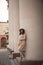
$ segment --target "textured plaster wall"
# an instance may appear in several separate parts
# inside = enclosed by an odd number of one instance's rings
[[[16,52],[18,52],[18,36],[19,32],[18,34],[19,24],[19,0],[9,0],[9,47],[15,51]]]
[[[26,31],[27,37],[27,41],[26,45],[27,43],[26,50],[26,59],[31,60],[42,60],[43,58],[43,27],[42,14],[43,13],[42,8],[42,0],[9,0],[9,46],[12,50],[13,48],[15,52],[18,52],[18,35],[19,31],[18,33],[19,27],[20,25],[20,28],[24,28]]]
[[[43,24],[42,17],[42,12],[43,14],[42,7],[42,0],[19,0],[19,9],[20,23],[20,28],[24,28],[26,31],[27,37],[27,41],[26,45],[27,43],[26,52],[26,59],[31,60],[42,60],[43,58],[43,40],[42,35],[43,37],[43,31],[42,33],[43,29],[43,25],[42,22]]]

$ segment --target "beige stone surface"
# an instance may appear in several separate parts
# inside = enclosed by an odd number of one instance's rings
[[[0,23],[0,35],[6,34],[4,33],[9,31],[9,23]]]
[[[9,26],[10,24],[9,31],[10,29],[9,33],[10,31],[9,36],[10,36],[9,39],[9,47],[12,49],[14,49],[14,51],[18,52],[18,35],[19,31],[18,33],[19,28],[24,28],[26,31],[27,37],[27,41],[26,45],[27,43],[26,50],[26,59],[31,60],[43,60],[43,23],[42,18],[43,20],[42,16],[42,12],[43,14],[42,9],[42,0],[9,0]]]

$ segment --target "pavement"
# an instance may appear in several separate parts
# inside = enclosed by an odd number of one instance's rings
[[[9,59],[9,57],[8,53],[9,53],[7,49],[6,48],[2,48],[1,50],[0,48],[0,65],[19,65],[16,60],[17,59]]]

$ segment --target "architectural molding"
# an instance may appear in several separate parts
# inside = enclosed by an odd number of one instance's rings
[[[6,0],[8,4],[7,8],[8,6],[9,8],[9,0]]]

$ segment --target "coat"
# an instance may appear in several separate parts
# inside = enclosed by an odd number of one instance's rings
[[[24,34],[25,35],[22,34],[20,35],[19,36],[19,42],[18,47],[19,51],[25,51],[26,49],[26,35]]]

